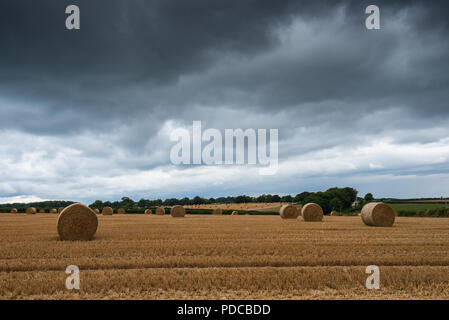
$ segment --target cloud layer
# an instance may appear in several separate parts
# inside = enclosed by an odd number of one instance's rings
[[[431,6],[425,1],[378,1],[381,12],[381,30],[371,31],[364,28],[366,1],[240,1],[127,1],[20,1],[3,1],[0,5],[0,116],[2,123],[0,130],[0,202],[22,199],[113,200],[126,195],[133,198],[182,197],[272,193],[296,193],[349,185],[357,188],[361,193],[372,192],[377,196],[411,197],[447,196],[449,147],[449,55],[448,22],[445,16],[449,6],[444,1],[433,1]],[[260,176],[257,166],[175,166],[170,163],[170,132],[179,127],[190,128],[193,120],[201,120],[205,128],[279,129],[279,172],[273,176]],[[79,5],[81,12],[81,31],[65,30],[65,7],[73,3]]]

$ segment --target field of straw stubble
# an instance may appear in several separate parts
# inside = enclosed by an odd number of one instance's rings
[[[63,242],[58,240],[56,225],[57,215],[47,214],[26,215],[20,214],[0,214],[0,298],[7,299],[196,299],[204,298],[238,299],[356,299],[449,298],[449,218],[397,218],[393,228],[366,227],[359,217],[324,217],[323,222],[305,222],[301,220],[284,220],[277,216],[214,216],[188,215],[184,218],[149,215],[127,215],[99,216],[99,227],[94,240],[89,242]],[[81,271],[81,288],[78,292],[65,289],[65,268],[69,265],[78,265]],[[381,290],[367,290],[365,268],[369,265],[380,266]]]

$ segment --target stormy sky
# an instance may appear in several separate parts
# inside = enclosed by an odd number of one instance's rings
[[[449,6],[446,1],[261,1],[249,0],[229,1],[59,0],[1,0],[0,8],[0,202],[25,202],[42,199],[60,199],[77,201],[116,200],[126,195],[134,199],[178,197],[277,194],[294,194],[337,186],[354,186],[361,196],[370,191],[377,197],[449,197]],[[200,120],[204,129],[279,129],[279,170],[275,175],[262,176],[257,165],[174,165],[170,162],[171,132],[180,127],[190,131],[194,120]],[[67,30],[65,8],[71,4],[79,5],[81,13],[81,30]],[[365,8],[371,4],[379,5],[381,30],[367,30]]]

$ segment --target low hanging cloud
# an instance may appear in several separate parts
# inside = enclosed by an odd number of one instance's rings
[[[0,203],[41,199],[62,199],[89,202],[96,199],[113,200],[126,195],[135,199],[195,196],[212,197],[241,194],[255,195],[263,193],[293,194],[336,186],[355,186],[361,193],[372,192],[377,196],[409,197],[446,195],[449,151],[449,107],[449,57],[448,22],[444,14],[449,8],[445,1],[378,1],[381,12],[381,30],[367,30],[364,25],[366,1],[241,1],[234,3],[215,1],[75,1],[81,11],[81,30],[68,32],[64,27],[66,1],[7,1],[0,3],[0,116],[2,123],[0,130]],[[173,166],[170,161],[170,132],[178,127],[190,128],[193,120],[201,120],[205,128],[279,129],[279,172],[273,176],[259,176],[258,166]]]

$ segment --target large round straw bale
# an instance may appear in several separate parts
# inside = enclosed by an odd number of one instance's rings
[[[30,207],[26,209],[26,213],[29,214],[36,214],[37,211],[36,210],[34,207]]]
[[[165,215],[165,208],[163,207],[157,207],[155,213],[157,215]]]
[[[105,215],[111,215],[113,214],[113,210],[112,208],[107,206],[108,207],[104,207],[102,211],[102,214]]]
[[[80,203],[76,203],[67,207],[59,214],[57,224],[57,230],[61,240],[91,240],[96,232],[98,225],[98,220],[95,212],[88,207]]]
[[[323,217],[323,212],[322,207],[315,203],[309,203],[302,207],[301,214],[301,215],[304,221],[322,221]]]
[[[234,211],[233,210],[232,215],[239,215],[239,212],[238,211]]]
[[[174,217],[184,217],[185,215],[185,208],[183,206],[177,205],[171,208],[171,216]]]
[[[365,224],[369,226],[388,227],[392,226],[395,220],[395,213],[393,209],[389,205],[382,202],[372,202],[367,204],[362,208],[361,215],[362,220]]]
[[[297,218],[299,214],[298,210],[295,206],[288,204],[287,205],[283,205],[280,209],[279,213],[280,213],[281,218],[286,219],[295,219]]]
[[[217,208],[213,210],[212,214],[215,215],[222,215],[222,210],[221,208]]]
[[[58,208],[58,211],[56,212],[61,213],[64,208],[62,207]]]
[[[334,210],[332,211],[331,211],[330,215],[333,216],[339,216],[340,215],[339,212],[338,212]]]
[[[125,209],[121,208],[117,210],[119,211],[116,213],[121,214],[125,214],[126,213]]]
[[[11,213],[18,213],[18,210],[16,208],[12,208],[10,212]]]
[[[94,211],[97,215],[98,213],[99,215],[100,211],[99,209],[95,209]]]
[[[152,210],[150,209],[146,209],[144,213],[147,214],[152,214]]]
[[[45,209],[41,209],[40,208],[39,213],[45,213],[46,212]]]
[[[50,213],[56,214],[57,213],[57,209],[53,209],[55,208],[51,209],[50,208]]]

